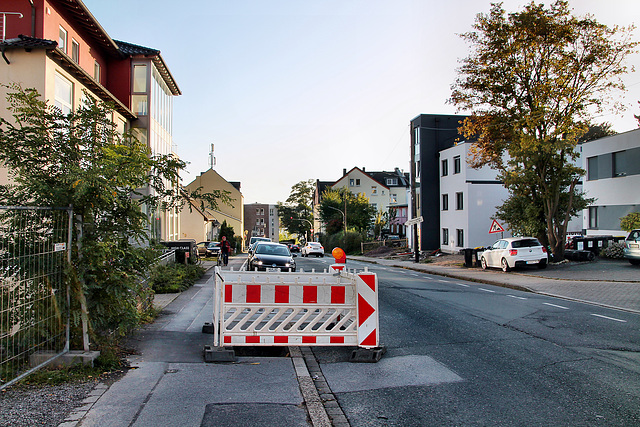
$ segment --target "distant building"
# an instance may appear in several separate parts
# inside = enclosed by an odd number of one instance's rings
[[[253,203],[244,206],[244,214],[245,218],[244,231],[245,238],[247,241],[252,237],[265,237],[269,238],[274,242],[279,242],[279,222],[278,209],[277,205]]]
[[[582,144],[582,166],[586,171],[586,178],[583,182],[583,189],[588,197],[596,198],[595,202],[587,209],[583,210],[582,221],[583,233],[587,235],[624,235],[628,233],[620,229],[620,219],[630,213],[640,211],[640,128],[631,131],[598,139]]]
[[[243,236],[244,217],[243,204],[243,196],[240,190],[241,186],[239,182],[230,182],[225,179],[213,169],[208,169],[185,187],[189,193],[201,187],[201,192],[208,193],[218,190],[229,192],[230,204],[226,204],[219,201],[216,209],[201,209],[199,201],[195,200],[191,202],[192,210],[187,205],[183,208],[180,216],[181,238],[194,239],[198,242],[218,239],[219,227],[224,221],[234,229],[235,236]]]

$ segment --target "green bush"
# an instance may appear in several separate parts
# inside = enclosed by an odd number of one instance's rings
[[[630,231],[640,228],[640,212],[634,212],[630,213],[621,219],[621,229],[629,232]]]
[[[161,265],[157,266],[152,270],[150,279],[154,293],[174,293],[183,291],[187,289],[197,281],[204,273],[204,268],[199,265],[193,264],[186,265],[174,263],[174,264]]]
[[[351,254],[352,255],[361,253],[361,244],[363,240],[362,236],[360,233],[353,231],[348,231],[345,240],[344,236],[344,232],[341,232],[330,235],[321,236],[321,242],[325,248],[325,251],[330,254],[335,247],[339,247],[343,249],[347,255]]]

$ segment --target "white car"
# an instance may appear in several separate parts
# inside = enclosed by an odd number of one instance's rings
[[[640,229],[635,229],[637,230],[632,230],[626,238],[623,251],[624,251],[624,257],[629,260],[632,265],[640,265]]]
[[[308,242],[301,250],[301,256],[306,257],[310,255],[314,255],[317,257],[323,257],[324,255],[324,248],[320,243],[316,242]]]
[[[483,270],[492,267],[501,268],[504,272],[508,272],[513,268],[528,265],[537,265],[538,268],[542,269],[547,267],[548,259],[547,249],[534,237],[514,237],[497,240],[493,245],[482,252],[480,260]]]

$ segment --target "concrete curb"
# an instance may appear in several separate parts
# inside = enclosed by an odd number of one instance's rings
[[[85,399],[82,401],[81,405],[73,410],[66,418],[63,423],[59,424],[58,427],[75,427],[79,426],[81,422],[87,414],[88,412],[109,388],[108,384],[102,383],[98,383]]]
[[[311,422],[314,427],[331,427],[332,424],[309,372],[300,348],[291,346],[289,350],[292,359],[302,395],[304,399]]]

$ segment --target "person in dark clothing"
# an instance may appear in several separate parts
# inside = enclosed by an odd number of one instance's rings
[[[224,266],[227,266],[228,262],[229,253],[231,248],[231,246],[229,242],[226,238],[226,236],[222,236],[222,240],[220,245],[221,251],[222,259]]]

